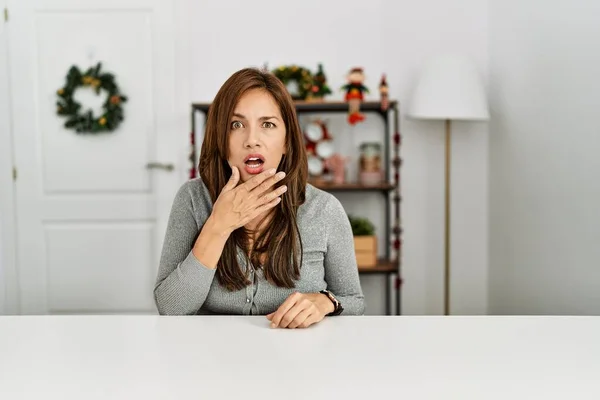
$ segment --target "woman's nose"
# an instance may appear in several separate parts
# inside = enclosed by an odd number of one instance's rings
[[[245,143],[245,147],[255,147],[259,145],[259,130],[255,128],[251,127],[250,127],[247,132],[248,132]]]

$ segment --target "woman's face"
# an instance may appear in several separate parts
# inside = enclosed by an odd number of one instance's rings
[[[276,102],[267,91],[260,89],[252,89],[245,93],[240,99],[234,110],[232,118],[229,124],[229,156],[228,161],[231,166],[236,166],[240,172],[241,180],[245,182],[253,176],[271,168],[277,168],[285,151],[285,142],[286,130],[280,110]]]

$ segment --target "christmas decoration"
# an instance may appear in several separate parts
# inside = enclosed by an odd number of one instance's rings
[[[389,108],[389,93],[388,95],[389,89],[387,84],[386,75],[384,74],[383,73],[380,83],[379,89],[380,93],[381,108],[384,112],[385,111]]]
[[[325,160],[325,167],[332,172],[333,176],[332,182],[336,184],[341,184],[345,182],[345,178],[346,166],[349,158],[343,156],[337,153],[336,153],[331,156]]]
[[[195,133],[193,130],[190,134],[190,140],[189,161],[190,165],[189,170],[189,179],[192,179],[196,178],[197,174],[196,162],[195,141]]]
[[[113,74],[100,72],[101,66],[100,62],[94,67],[89,68],[85,73],[81,73],[77,66],[72,66],[67,74],[65,86],[57,91],[57,114],[68,118],[64,125],[67,128],[74,129],[78,133],[97,133],[114,131],[124,119],[122,104],[127,101],[127,97],[121,94],[119,88],[115,82],[115,78]],[[81,112],[81,104],[76,101],[73,96],[75,91],[82,87],[87,87],[92,88],[98,95],[102,89],[108,93],[107,98],[103,106],[103,111],[101,115],[97,117],[93,115],[92,110]]]
[[[365,119],[364,115],[360,112],[360,105],[364,97],[364,93],[370,93],[367,87],[363,85],[364,79],[364,74],[362,68],[357,67],[352,69],[347,76],[348,83],[342,87],[346,92],[345,99],[349,104],[349,109],[348,122],[353,125],[364,120]]]
[[[313,86],[313,78],[311,72],[307,69],[303,67],[295,65],[288,66],[281,66],[273,70],[272,73],[281,80],[294,100],[305,100],[309,95]]]
[[[325,160],[326,160],[333,155],[333,142],[326,125],[322,120],[315,120],[305,126],[304,132],[306,149],[308,158],[308,163],[309,173],[313,181],[321,180],[323,175],[327,173],[328,169]]]
[[[318,64],[318,69],[317,73],[313,77],[313,84],[310,95],[310,99],[315,100],[321,100],[327,95],[332,93],[326,81],[327,81],[326,77],[323,70],[322,64]]]

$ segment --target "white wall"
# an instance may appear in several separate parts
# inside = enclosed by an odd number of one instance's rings
[[[404,276],[406,281],[404,290],[405,314],[441,314],[443,310],[443,260],[444,204],[443,200],[444,180],[444,122],[403,120],[402,124],[404,137],[403,154],[404,161],[403,178],[403,214],[405,233]],[[402,0],[398,2],[381,1],[381,13],[385,15],[384,26],[386,41],[386,69],[390,71],[392,95],[402,101],[406,112],[412,86],[425,59],[443,52],[459,52],[471,57],[479,66],[483,75],[487,77],[488,47],[488,3],[480,0],[442,1],[431,0],[417,1]],[[488,225],[487,192],[488,144],[487,125],[480,123],[453,123],[451,203],[451,314],[487,314],[487,286],[488,256],[487,243]]]
[[[210,101],[228,76],[236,70],[249,65],[261,66],[266,62],[271,68],[282,64],[297,63],[313,69],[322,61],[334,94],[331,98],[343,98],[339,89],[349,68],[357,65],[364,66],[372,99],[378,99],[377,88],[381,74],[387,73],[392,97],[400,101],[404,113],[419,66],[429,56],[447,50],[463,52],[476,60],[485,74],[487,70],[487,3],[479,0],[444,1],[440,0],[414,1],[388,1],[382,0],[334,2],[311,0],[284,3],[278,0],[193,2],[188,0],[188,18],[191,58],[190,101]],[[400,126],[404,135],[402,181],[403,201],[402,206],[404,237],[403,271],[405,282],[403,289],[403,314],[440,314],[443,310],[443,123],[403,121]],[[453,313],[480,314],[487,313],[487,126],[483,124],[454,124],[453,204],[452,280],[453,296],[452,309]],[[330,129],[339,138],[353,138],[341,145],[343,150],[354,153],[358,144],[366,138],[379,138],[382,125],[376,116],[369,116],[368,122],[353,129],[345,123],[342,115],[330,118]],[[342,199],[347,211],[361,213],[374,219],[382,229],[383,214],[378,196],[367,200],[369,211],[364,214],[364,200],[348,193]],[[384,290],[379,277],[365,276],[363,282],[368,304],[367,313],[383,312]],[[383,229],[377,232],[383,238]]]
[[[493,0],[490,8],[491,93],[493,118],[491,123],[490,166],[490,311],[495,314],[600,314],[600,173],[600,119],[598,115],[600,104],[600,23],[600,3],[594,0],[551,1],[545,0]]]

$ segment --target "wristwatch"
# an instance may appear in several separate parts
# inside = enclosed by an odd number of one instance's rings
[[[326,315],[331,316],[336,316],[341,314],[344,309],[343,308],[341,304],[338,300],[330,291],[326,290],[321,290],[320,293],[326,295],[334,305],[334,311]]]

